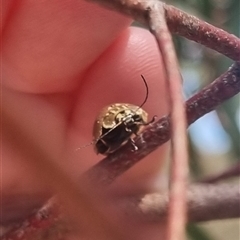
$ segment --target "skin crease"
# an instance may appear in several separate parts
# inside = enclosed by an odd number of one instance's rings
[[[144,99],[146,90],[140,75],[144,75],[149,87],[149,97],[143,108],[149,113],[149,121],[155,114],[159,118],[163,115],[168,113],[165,97],[166,93],[162,63],[154,38],[148,31],[139,28],[129,27],[131,20],[119,14],[103,9],[97,5],[77,0],[62,1],[54,0],[31,1],[31,0],[14,1],[4,0],[3,5],[2,46],[3,77],[2,82],[3,104],[5,96],[10,96],[15,99],[14,112],[27,116],[26,124],[36,129],[36,137],[42,139],[43,145],[51,151],[64,152],[67,161],[55,162],[72,178],[77,180],[80,175],[104,157],[95,155],[92,146],[75,150],[80,147],[91,142],[93,122],[101,109],[109,103],[123,102],[140,105]],[[44,195],[49,189],[42,185],[38,179],[30,173],[28,167],[21,163],[21,157],[11,147],[3,141],[2,166],[3,171],[2,180],[2,186],[3,196],[11,194],[15,198],[8,202],[18,217],[27,215],[29,210],[25,210],[23,205],[19,210],[16,195],[24,193],[32,195],[32,199],[27,201],[28,209],[32,202],[38,202],[34,195]],[[117,180],[110,188],[117,193],[126,192],[134,193],[156,189],[156,182],[159,178],[163,162],[167,154],[167,146],[164,145],[135,166]],[[157,229],[147,226],[133,233],[132,239],[154,239],[155,233],[159,240],[159,225]],[[162,188],[158,181],[157,188]]]

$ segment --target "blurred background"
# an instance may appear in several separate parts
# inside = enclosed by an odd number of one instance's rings
[[[240,159],[240,97],[239,94],[223,104],[214,111],[206,115],[193,124],[189,129],[189,143],[191,175],[193,182],[222,172],[238,163]],[[183,38],[174,36],[174,40],[177,51],[182,74],[184,81],[184,91],[186,98],[190,97],[227,70],[232,63],[230,59],[216,52],[206,48],[196,43]],[[197,17],[229,32],[239,37],[240,29],[240,0],[168,0],[167,3],[175,6]],[[240,219],[230,220],[214,221],[188,226],[188,232],[189,240],[240,240]],[[234,181],[240,181],[235,179]]]

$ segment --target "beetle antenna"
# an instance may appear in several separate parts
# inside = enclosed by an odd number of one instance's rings
[[[95,143],[97,143],[95,142],[99,140],[98,139],[96,140],[91,142],[87,144],[81,146],[74,150],[77,151],[83,148],[93,145]]]
[[[141,75],[142,78],[146,88],[146,93],[145,98],[141,105],[139,106],[135,112],[137,112],[146,102],[148,98],[149,91],[147,83],[143,75]]]
[[[121,122],[119,122],[119,123],[115,125],[115,126],[105,133],[98,138],[91,142],[87,144],[83,145],[80,147],[75,150],[77,151],[81,149],[92,145],[96,143],[96,142],[104,137],[110,133],[108,132],[111,132],[121,124]]]
[[[147,83],[143,75],[141,75],[142,78],[146,88],[146,93],[145,98],[143,102],[139,107],[140,108],[145,104],[148,98],[149,91]]]

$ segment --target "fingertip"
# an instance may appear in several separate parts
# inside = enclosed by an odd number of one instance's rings
[[[95,4],[84,1],[75,0],[65,1],[48,0],[38,1],[24,0],[17,4],[15,8],[14,14],[8,17],[8,22],[5,27],[2,40],[4,52],[4,62],[18,74],[21,78],[8,79],[3,83],[11,88],[23,91],[35,93],[50,93],[70,91],[78,85],[80,77],[88,66],[104,51],[119,34],[120,32],[130,24],[131,20],[120,14],[101,7]]]

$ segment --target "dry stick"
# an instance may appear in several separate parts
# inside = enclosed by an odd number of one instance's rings
[[[169,211],[167,237],[168,240],[185,240],[186,210],[186,188],[188,176],[188,154],[186,130],[187,126],[185,112],[184,99],[182,93],[182,79],[179,71],[179,67],[171,35],[170,34],[165,20],[164,9],[156,3],[153,8],[149,10],[149,28],[156,38],[162,57],[166,72],[167,80],[167,84],[169,91],[169,95],[171,114],[170,122],[172,127],[171,136],[172,151],[171,170],[170,202]],[[174,220],[178,218],[178,222]]]
[[[66,220],[66,216],[64,216],[63,211],[61,206],[55,198],[51,198],[45,205],[34,214],[23,222],[21,225],[16,225],[11,231],[6,233],[0,240],[19,240],[46,239],[44,240],[51,239],[56,239],[56,234],[61,240],[60,236],[64,236],[71,229],[70,225]],[[44,236],[40,239],[39,236]]]
[[[87,1],[100,3],[101,5],[111,9],[119,12],[132,18],[149,27],[149,12],[157,2],[158,2],[159,10],[160,12],[163,6],[165,10],[166,21],[169,29],[172,33],[177,34],[186,38],[192,40],[221,53],[235,61],[240,61],[240,39],[234,35],[214,26],[180,10],[174,7],[161,2],[156,1],[158,0],[111,0],[89,0]]]
[[[236,218],[240,217],[240,205],[239,201],[240,197],[240,189],[238,184],[233,185],[231,184],[215,184],[213,185],[199,184],[189,186],[187,193],[188,217],[188,222],[197,222],[231,218]],[[156,193],[151,193],[138,198],[134,197],[131,199],[124,199],[122,203],[127,215],[131,218],[146,222],[160,222],[164,220],[167,216],[168,209],[169,203],[169,197],[168,193],[164,194]]]
[[[199,19],[196,17],[188,14],[172,6],[165,5],[166,15],[166,19],[168,26],[172,33],[182,36],[208,47],[221,53],[235,61],[240,61],[240,39],[232,34],[230,34],[225,31]]]
[[[115,178],[119,176],[147,155],[169,140],[170,138],[171,125],[169,120],[169,116],[165,116],[144,130],[139,136],[134,139],[138,147],[138,151],[133,152],[131,144],[127,144],[115,152],[109,155],[97,164],[95,165],[85,173],[84,177],[90,178],[94,183],[102,185],[109,185]],[[214,109],[220,104],[240,92],[240,63],[234,63],[228,70],[209,85],[189,99],[186,104],[187,121],[189,125],[198,119]]]
[[[240,217],[240,207],[239,203],[240,195],[240,190],[238,184],[233,185],[229,184],[208,185],[204,184],[200,184],[189,186],[187,193],[188,215],[188,222],[197,222],[215,220],[234,218]],[[56,239],[56,235],[61,236],[64,240],[64,235],[71,231],[68,223],[59,208],[60,207],[54,199],[52,199],[34,215],[28,220],[28,226],[25,221],[25,227],[24,231],[21,229],[6,236],[1,240],[12,239],[10,240],[35,239],[39,236],[44,235],[50,237],[47,239]],[[123,209],[129,220],[151,223],[159,223],[165,220],[167,216],[169,200],[169,196],[168,193],[164,194],[156,193],[150,193],[152,194],[147,194],[141,197],[136,197],[121,199],[116,199],[115,204],[117,209]]]
[[[240,92],[240,62],[235,62],[227,71],[201,91],[189,99],[186,103],[186,107],[188,123],[190,125],[198,119],[207,113],[215,109],[217,106],[230,98],[230,95],[233,96]]]

